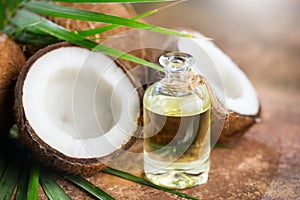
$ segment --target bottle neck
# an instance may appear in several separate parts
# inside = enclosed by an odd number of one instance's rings
[[[189,94],[192,91],[190,90],[191,78],[190,71],[195,62],[195,59],[190,55],[185,53],[175,52],[169,52],[167,53],[162,55],[159,60],[160,64],[164,67],[165,73],[165,78],[161,81],[163,90],[162,92],[171,95],[177,96]]]
[[[165,78],[161,81],[164,91],[168,93],[168,94],[177,95],[185,95],[190,93],[191,91],[191,87],[190,87],[192,80],[191,75],[189,71],[175,71],[177,72],[165,70]]]

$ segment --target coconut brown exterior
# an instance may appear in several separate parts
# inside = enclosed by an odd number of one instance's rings
[[[221,134],[219,138],[219,143],[224,143],[224,144],[236,141],[238,138],[242,137],[245,132],[253,125],[259,121],[261,116],[261,106],[257,115],[250,116],[246,115],[246,116],[232,111],[228,111],[229,114],[225,117],[225,120],[223,128]]]
[[[104,163],[108,163],[120,154],[127,149],[135,142],[140,132],[139,128],[133,135],[130,140],[119,149],[104,157],[98,158],[82,159],[72,158],[65,155],[50,146],[39,138],[38,134],[33,130],[24,112],[23,104],[22,99],[23,94],[22,91],[24,82],[29,71],[34,62],[42,56],[47,53],[53,50],[60,48],[64,48],[74,46],[66,42],[52,45],[40,50],[35,54],[26,62],[25,66],[19,76],[15,92],[15,108],[16,120],[19,130],[20,138],[23,143],[32,151],[35,157],[39,160],[45,165],[49,167],[67,172],[72,174],[89,175],[93,174],[98,171],[106,167]],[[129,76],[130,80],[132,76],[129,74],[128,70],[120,66],[122,70]],[[142,94],[140,89],[138,89],[139,94],[141,99]],[[140,126],[141,120],[138,121]],[[132,79],[132,83],[135,84],[135,83]]]
[[[4,137],[8,135],[10,127],[11,127],[14,121],[13,112],[13,93],[15,84],[18,76],[23,66],[26,61],[25,57],[19,46],[14,42],[10,39],[9,39],[7,35],[0,33],[0,92],[0,137]]]
[[[261,113],[261,106],[259,103],[259,108],[257,114],[253,115],[243,115],[233,111],[227,108],[221,100],[217,97],[215,93],[212,89],[208,84],[209,89],[212,102],[212,111],[211,130],[213,137],[217,137],[219,143],[224,144],[229,144],[234,142],[238,139],[242,137],[244,134],[251,126],[260,121]],[[222,126],[222,130],[220,130],[220,126]]]

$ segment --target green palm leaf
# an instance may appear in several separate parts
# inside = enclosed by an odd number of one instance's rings
[[[144,23],[135,21],[133,20],[115,16],[99,13],[67,7],[53,4],[45,2],[30,1],[30,2],[24,4],[24,7],[36,13],[49,16],[67,18],[79,20],[89,21],[96,22],[100,22],[125,26],[139,29],[148,30],[154,32],[176,36],[185,37],[194,37],[189,34],[179,32],[164,28]]]
[[[12,154],[7,166],[5,171],[0,180],[0,199],[4,200],[8,200],[11,199],[12,196],[15,189],[17,185],[22,168],[22,165],[24,157],[18,153],[19,154]]]
[[[30,167],[29,180],[28,186],[27,199],[33,199],[31,200],[38,199],[38,192],[39,174],[39,167],[38,163],[34,162],[32,162]]]
[[[161,2],[176,1],[178,0],[54,0],[52,1],[63,2],[68,2],[85,3],[96,3],[94,2],[103,3],[135,3],[150,2],[154,3]]]
[[[71,43],[100,52],[104,53],[104,54],[124,59],[144,65],[152,68],[158,70],[162,70],[161,67],[150,62],[146,61],[142,59],[112,48],[96,43],[81,36],[72,32],[68,31],[61,27],[48,20],[37,15],[31,12],[24,10],[19,10],[16,16],[12,22],[15,25],[21,27],[26,26],[24,27],[29,27],[30,30],[36,31],[40,31],[46,33],[62,40],[68,41]]]
[[[111,168],[106,168],[102,170],[104,172],[113,175],[138,183],[152,187],[169,193],[174,194],[178,196],[186,198],[186,199],[197,200],[197,198],[193,197],[183,193],[179,192],[178,191],[166,188],[156,185],[151,182],[148,181],[144,179],[133,175],[126,172],[121,171]]]
[[[18,187],[16,194],[16,198],[14,199],[18,200],[22,200],[27,196],[28,180],[29,165],[29,161],[31,160],[27,160],[24,165],[23,168],[21,175],[19,180]]]
[[[2,0],[0,0],[0,30],[3,29],[5,24],[7,20],[6,11],[4,3]]]
[[[0,155],[0,178],[1,178],[4,171],[6,167],[7,163],[7,156],[2,153]]]
[[[50,200],[57,200],[58,198],[61,200],[70,200],[70,198],[65,192],[55,181],[48,170],[42,170],[41,172],[40,181],[41,185],[43,188],[47,196]]]
[[[78,186],[91,194],[95,197],[100,200],[113,200],[115,199],[108,194],[96,186],[94,185],[90,182],[83,178],[79,176],[65,176],[65,178],[74,184]]]
[[[110,25],[102,27],[86,30],[83,30],[75,31],[82,36],[91,36],[93,35],[102,33],[113,29],[119,27],[119,25]],[[135,17],[131,18],[131,20],[136,20],[141,19],[148,16],[153,14],[159,11],[157,9],[153,9],[155,10],[152,10],[148,12],[142,14]]]

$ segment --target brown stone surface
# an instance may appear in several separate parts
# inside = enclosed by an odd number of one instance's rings
[[[300,108],[299,104],[300,100],[300,33],[299,18],[300,2],[296,0],[254,0],[250,1],[232,0],[221,1],[211,0],[189,0],[150,18],[153,23],[171,27],[178,26],[191,27],[196,29],[210,37],[215,38],[215,42],[229,55],[235,60],[250,77],[257,89],[262,105],[262,122],[254,126],[238,141],[232,145],[233,149],[214,149],[211,158],[211,169],[208,183],[204,185],[182,191],[201,199],[298,199],[300,195]],[[88,179],[117,199],[182,199],[173,195],[102,173],[99,173]],[[60,180],[59,182],[73,199],[93,199],[88,196],[66,181]],[[141,168],[140,159],[136,157],[131,160],[123,158],[123,164]],[[41,200],[46,196],[40,196]]]

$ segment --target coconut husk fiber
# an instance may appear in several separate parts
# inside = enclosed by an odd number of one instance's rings
[[[6,35],[0,32],[0,92],[0,137],[4,137],[8,135],[9,130],[12,125],[14,121],[13,112],[13,102],[14,88],[17,77],[23,66],[26,60],[24,55],[19,46]]]

